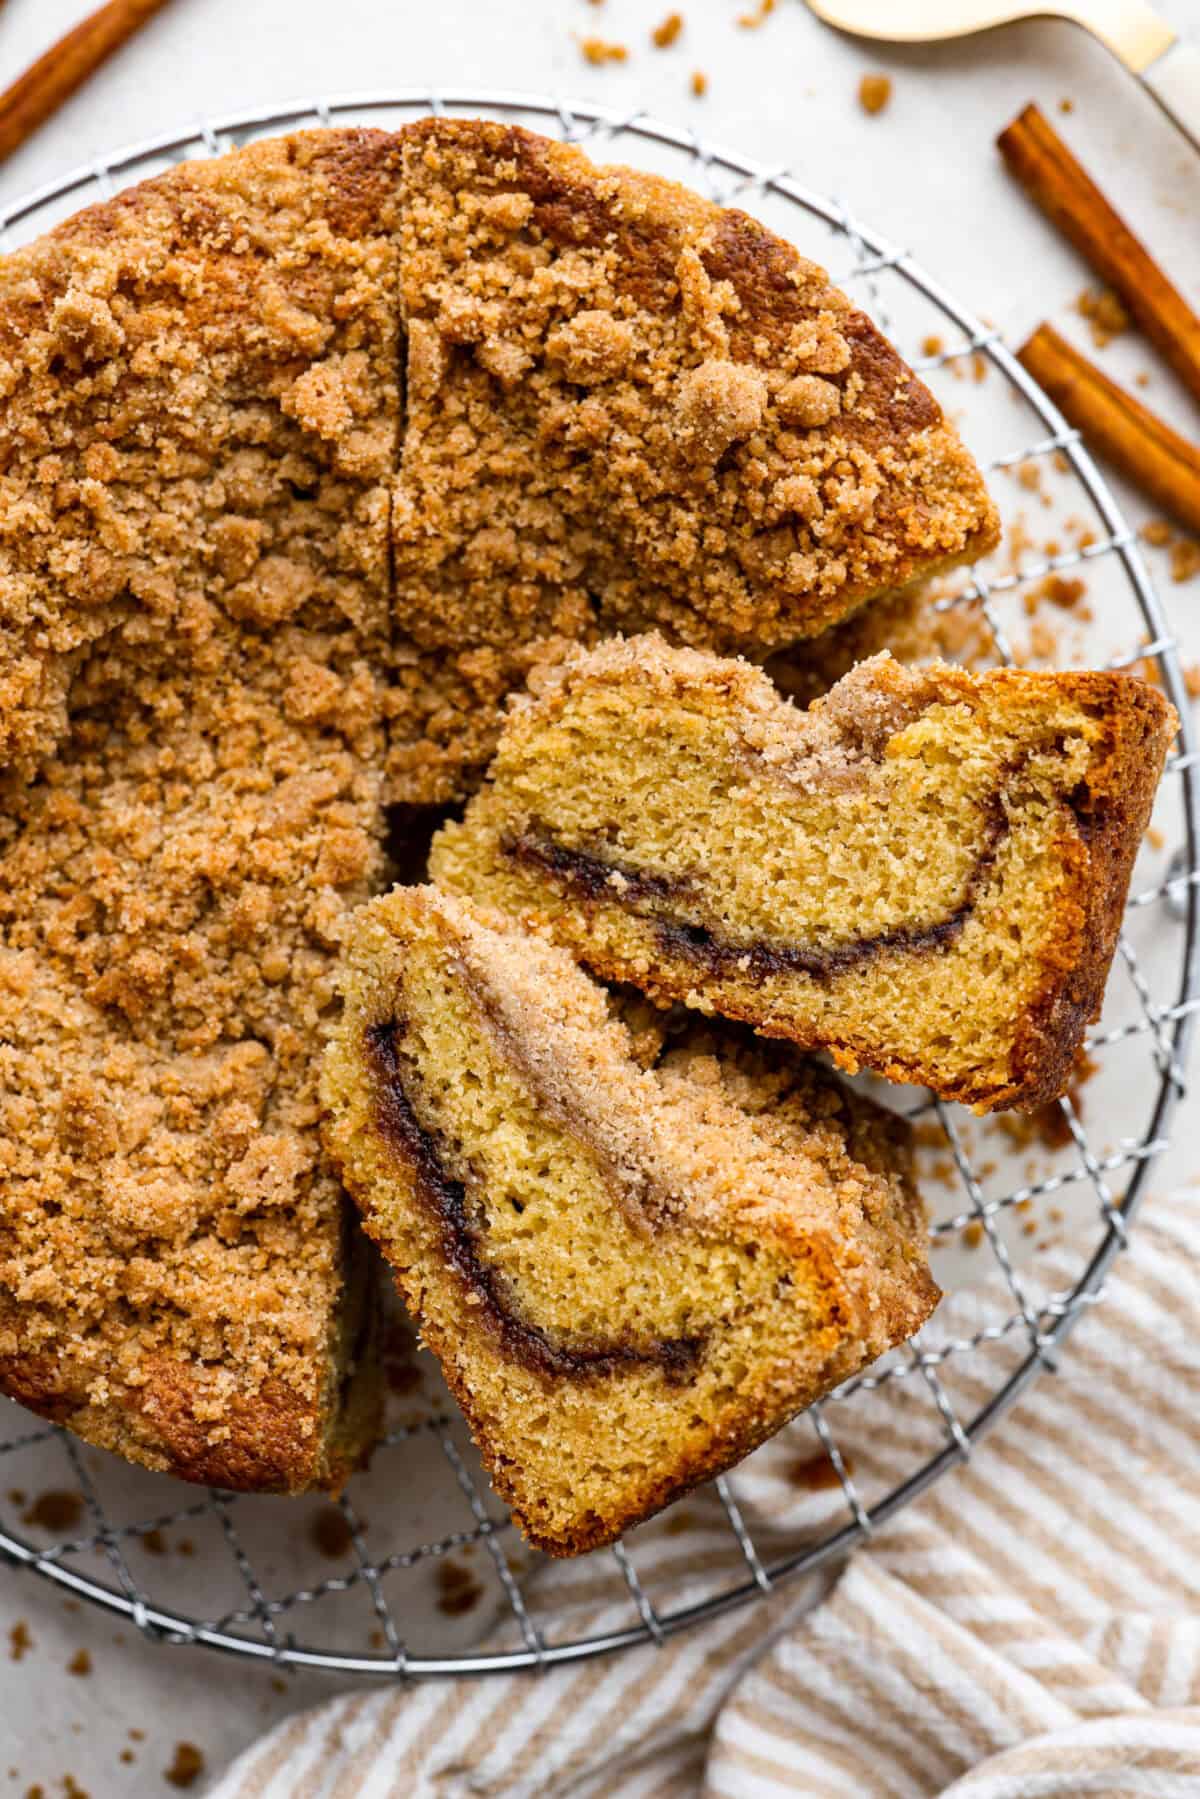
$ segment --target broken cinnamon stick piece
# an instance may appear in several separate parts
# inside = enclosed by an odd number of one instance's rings
[[[1047,324],[1041,325],[1017,353],[1019,359],[1090,446],[1103,455],[1122,474],[1191,531],[1200,534],[1200,451],[1102,372]]]
[[[110,0],[55,43],[0,96],[0,162],[21,146],[46,119],[59,109],[97,68],[165,4],[167,0]]]
[[[1038,108],[1031,104],[996,139],[1007,166],[1034,200],[1120,299],[1148,338],[1194,394],[1200,400],[1200,318],[1103,195]]]

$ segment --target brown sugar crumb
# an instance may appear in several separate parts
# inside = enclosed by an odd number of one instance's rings
[[[92,1661],[89,1651],[85,1648],[79,1648],[67,1664],[68,1673],[80,1677],[88,1677],[92,1672]]]
[[[656,48],[665,49],[674,44],[682,33],[684,22],[683,15],[677,11],[669,13],[651,33],[651,42]]]
[[[738,26],[743,29],[756,29],[761,26],[775,9],[776,0],[759,0],[754,11],[740,14],[737,19]]]
[[[163,1777],[168,1783],[180,1789],[186,1789],[192,1787],[204,1771],[205,1761],[202,1752],[194,1745],[184,1740],[176,1744],[172,1763],[164,1772]]]
[[[1142,540],[1151,547],[1168,548],[1174,541],[1175,533],[1169,522],[1162,519],[1153,519],[1145,523],[1141,528],[1139,534]]]
[[[152,1528],[143,1532],[140,1539],[141,1545],[147,1553],[158,1556],[166,1555],[167,1545],[162,1529]]]
[[[447,1557],[438,1563],[435,1576],[438,1593],[437,1605],[439,1611],[448,1616],[455,1617],[464,1615],[473,1609],[483,1594],[483,1589],[471,1570]]]
[[[858,99],[861,109],[870,116],[875,116],[883,112],[889,104],[892,96],[892,82],[890,77],[882,74],[867,74],[862,77],[858,90]]]
[[[690,90],[693,96],[698,98],[703,97],[708,93],[709,79],[705,72],[697,70],[692,73],[690,80]]]
[[[23,1523],[58,1535],[77,1527],[82,1516],[83,1506],[82,1496],[74,1492],[62,1490],[47,1490],[38,1496],[23,1516]]]
[[[944,340],[938,335],[932,334],[923,338],[921,346],[922,354],[929,357],[938,356],[944,353]]]
[[[353,1546],[353,1534],[345,1514],[335,1506],[328,1506],[321,1509],[311,1521],[310,1530],[311,1539],[320,1554],[329,1559],[338,1559],[349,1553]]]
[[[984,1227],[981,1221],[976,1219],[968,1223],[962,1230],[961,1239],[964,1247],[971,1249],[977,1248],[982,1243],[985,1234]]]
[[[15,1662],[20,1662],[33,1647],[33,1639],[26,1621],[21,1618],[13,1624],[9,1631],[10,1659]]]
[[[136,1758],[133,1752],[127,1748],[123,1748],[120,1752],[118,1758],[120,1762],[127,1765],[131,1765],[135,1763]]]
[[[623,44],[608,41],[595,36],[590,36],[579,41],[581,53],[586,61],[593,66],[600,66],[610,63],[624,63],[628,58],[628,48]]]
[[[1194,539],[1181,537],[1174,542],[1170,550],[1170,571],[1172,582],[1182,583],[1191,579],[1200,571],[1200,542]]]
[[[823,1451],[814,1456],[798,1459],[790,1465],[785,1475],[791,1485],[805,1492],[816,1492],[837,1489],[841,1484],[839,1474],[829,1454]],[[854,1474],[854,1461],[849,1455],[842,1455],[842,1463],[848,1477]]]
[[[90,1799],[90,1793],[76,1781],[72,1774],[68,1773],[63,1777],[63,1799]]]
[[[1127,331],[1130,325],[1130,318],[1122,302],[1116,294],[1106,289],[1084,289],[1077,298],[1076,307],[1079,314],[1089,322],[1092,340],[1098,348],[1104,348],[1115,338]]]

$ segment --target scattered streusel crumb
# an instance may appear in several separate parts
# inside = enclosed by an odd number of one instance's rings
[[[1190,700],[1200,698],[1200,664],[1193,664],[1183,667],[1183,677],[1185,690]]]
[[[1130,318],[1122,302],[1116,294],[1106,289],[1084,289],[1077,298],[1076,309],[1089,323],[1093,343],[1099,348],[1104,348],[1115,338],[1127,331],[1130,325]]]
[[[1192,538],[1180,537],[1171,545],[1169,563],[1172,582],[1181,583],[1190,580],[1200,571],[1200,542]]]
[[[740,14],[737,19],[738,26],[744,29],[755,29],[762,25],[768,16],[775,10],[776,0],[759,0],[754,11]]]
[[[628,48],[624,44],[608,41],[595,36],[579,39],[581,53],[586,61],[593,66],[599,66],[609,63],[624,63],[628,58]]]
[[[924,338],[921,346],[922,354],[929,357],[938,356],[944,352],[944,340],[936,334],[931,334]]]
[[[80,1648],[75,1653],[67,1665],[67,1672],[78,1677],[86,1677],[92,1673],[92,1661],[89,1651],[85,1648]]]
[[[20,1662],[33,1647],[33,1639],[26,1621],[19,1618],[9,1630],[10,1659],[15,1662]]]
[[[353,1536],[349,1522],[343,1512],[335,1506],[325,1506],[315,1515],[310,1526],[311,1539],[321,1555],[331,1559],[338,1559],[349,1553],[353,1546]]]
[[[800,1458],[791,1464],[786,1472],[786,1477],[790,1484],[807,1493],[835,1489],[842,1485],[837,1469],[828,1453],[823,1451],[811,1457]],[[851,1455],[843,1454],[842,1461],[847,1476],[853,1476],[855,1465]]]
[[[58,1490],[47,1490],[36,1497],[32,1504],[23,1516],[23,1523],[58,1535],[73,1530],[78,1526],[82,1515],[83,1503],[81,1495],[70,1491]]]
[[[681,34],[684,26],[683,16],[678,10],[668,14],[651,33],[651,42],[656,48],[665,49],[674,44]]]
[[[187,1789],[194,1785],[204,1771],[205,1763],[203,1754],[195,1745],[185,1741],[176,1743],[172,1764],[164,1772],[163,1778],[170,1784],[181,1789]]]
[[[694,97],[703,97],[708,93],[709,80],[707,74],[699,69],[692,73],[690,80],[690,90]]]
[[[1063,97],[1058,104],[1059,113],[1066,115],[1073,113],[1074,109],[1074,101],[1068,97]]]
[[[438,1561],[435,1577],[439,1595],[437,1601],[438,1610],[448,1616],[461,1616],[472,1610],[482,1596],[484,1590],[470,1569],[464,1567],[449,1557]]]
[[[970,1249],[977,1248],[982,1242],[985,1234],[982,1222],[976,1219],[968,1223],[962,1230],[961,1239],[964,1246]]]
[[[858,100],[863,111],[871,116],[878,115],[886,109],[890,102],[892,94],[892,79],[885,74],[866,74],[861,79],[858,90]]]
[[[1145,523],[1141,528],[1139,534],[1144,542],[1153,547],[1162,548],[1169,547],[1174,540],[1175,533],[1169,522],[1162,519],[1153,519]]]

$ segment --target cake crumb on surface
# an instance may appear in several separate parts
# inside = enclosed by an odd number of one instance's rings
[[[684,25],[683,15],[678,10],[668,14],[651,33],[651,40],[654,46],[661,49],[667,48],[674,44],[681,35]]]
[[[1170,571],[1172,582],[1182,583],[1191,579],[1200,571],[1200,542],[1192,538],[1180,537],[1170,547]]]
[[[21,1519],[24,1524],[57,1534],[72,1530],[77,1527],[82,1517],[83,1503],[81,1494],[64,1490],[50,1489],[37,1496]]]
[[[438,1562],[435,1575],[438,1592],[437,1607],[444,1615],[454,1617],[464,1615],[474,1609],[483,1594],[483,1589],[471,1570],[450,1558],[444,1558]]]
[[[622,43],[609,41],[596,36],[591,36],[579,40],[581,53],[586,61],[593,66],[602,66],[609,63],[625,63],[628,59],[628,47]]]
[[[23,1619],[19,1619],[11,1627],[9,1632],[10,1660],[18,1663],[33,1648],[34,1642],[27,1622]]]
[[[861,78],[858,89],[858,98],[861,109],[870,116],[875,116],[883,112],[889,105],[892,95],[892,79],[884,73],[866,74]]]
[[[756,29],[761,26],[775,9],[776,0],[758,0],[758,4],[753,11],[740,14],[737,19],[738,26],[743,29]]]
[[[1143,541],[1152,547],[1165,548],[1170,546],[1174,540],[1174,531],[1170,523],[1163,519],[1153,519],[1146,522],[1140,529],[1139,534]]]
[[[706,73],[700,70],[695,70],[692,74],[690,80],[690,90],[694,97],[703,97],[708,93],[709,79]]]
[[[81,1677],[89,1676],[92,1672],[92,1661],[89,1651],[85,1648],[79,1648],[67,1664],[67,1672],[74,1676]]]
[[[805,1492],[816,1492],[837,1489],[841,1484],[839,1473],[830,1455],[824,1450],[815,1455],[798,1459],[789,1466],[786,1476],[790,1484]],[[847,1476],[852,1476],[855,1468],[853,1457],[843,1453],[842,1462]]]
[[[181,1789],[191,1788],[205,1771],[205,1761],[202,1752],[192,1743],[180,1740],[175,1746],[172,1763],[163,1773],[164,1780],[174,1787]]]
[[[1076,299],[1076,310],[1089,324],[1093,345],[1104,349],[1113,339],[1128,331],[1131,320],[1123,303],[1115,293],[1107,289],[1084,289]]]
[[[350,1552],[353,1546],[353,1534],[348,1520],[342,1511],[335,1506],[330,1505],[322,1508],[311,1521],[310,1536],[319,1553],[329,1559],[338,1559]]]

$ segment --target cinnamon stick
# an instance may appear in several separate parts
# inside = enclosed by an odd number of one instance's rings
[[[110,0],[59,40],[0,96],[0,162],[13,153],[131,36],[166,4],[168,0]]]
[[[1047,324],[1041,325],[1016,355],[1085,440],[1165,511],[1194,533],[1200,534],[1200,451],[1112,380]]]
[[[1034,200],[1120,299],[1147,337],[1193,393],[1200,400],[1200,318],[1103,195],[1037,107],[1030,104],[996,141],[1007,165]]]

